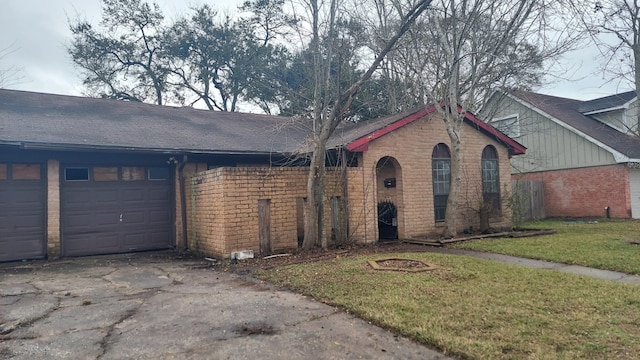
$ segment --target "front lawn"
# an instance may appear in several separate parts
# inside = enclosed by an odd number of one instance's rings
[[[640,221],[622,220],[600,220],[596,222],[564,221],[545,221],[529,223],[524,227],[542,229],[554,229],[558,233],[551,235],[527,238],[513,238],[475,240],[463,243],[458,243],[454,247],[464,249],[498,253],[522,257],[545,260],[563,263],[580,265],[609,270],[619,271],[632,274],[640,274],[640,244],[631,244],[635,241],[640,243]]]
[[[374,323],[401,333],[449,354],[465,358],[492,359],[563,359],[586,358],[593,359],[632,358],[640,354],[640,287],[547,270],[533,269],[475,258],[429,253],[376,254],[282,267],[255,273],[259,278],[313,297],[320,301],[340,307]],[[435,264],[440,267],[430,272],[412,273],[373,270],[366,261],[386,257],[400,257],[416,259]]]

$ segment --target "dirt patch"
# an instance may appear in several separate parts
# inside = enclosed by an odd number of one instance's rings
[[[450,243],[490,237],[518,237],[547,235],[556,232],[552,230],[530,229],[514,229],[516,230],[503,233],[479,234],[453,239],[446,239],[432,240],[427,238],[409,243],[410,239],[379,242],[375,244],[355,244],[347,246],[332,247],[326,250],[317,248],[307,251],[297,249],[280,253],[287,256],[271,256],[264,258],[258,258],[239,260],[235,263],[231,263],[229,259],[213,261],[211,267],[243,275],[248,275],[259,269],[267,270],[288,265],[344,258],[365,255],[399,253],[428,252],[433,250],[433,246],[440,247],[446,247]]]
[[[0,347],[0,358],[11,358],[13,355],[12,351],[9,348],[5,347]]]
[[[415,260],[405,259],[389,258],[391,259],[385,259],[373,262],[384,268],[418,268],[425,267],[425,264],[420,261]]]
[[[424,252],[429,250],[427,246],[406,243],[395,241],[393,242],[381,242],[374,245],[355,245],[330,248],[326,250],[320,249],[314,249],[307,251],[302,251],[298,250],[290,252],[291,256],[285,256],[266,258],[259,258],[240,260],[236,264],[232,264],[228,261],[221,261],[219,266],[228,271],[245,275],[259,269],[269,270],[273,268],[295,264],[344,258],[364,255],[396,253]]]
[[[386,258],[388,259],[372,260],[368,261],[369,265],[375,270],[392,271],[419,272],[432,270],[438,268],[435,265],[426,263],[422,261],[410,259],[394,258]]]
[[[631,245],[640,245],[640,240],[638,239],[628,239],[627,242]]]
[[[237,334],[242,336],[265,335],[273,335],[277,333],[277,332],[272,326],[263,324],[247,324],[240,327],[234,331]]]

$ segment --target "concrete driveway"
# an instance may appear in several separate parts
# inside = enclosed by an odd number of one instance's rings
[[[182,259],[172,253],[148,253],[143,254],[82,258],[67,260],[0,264],[0,359],[257,359],[298,359],[305,358],[328,359],[446,359],[443,355],[328,306],[296,294],[271,288],[212,268],[209,262],[191,259]]]

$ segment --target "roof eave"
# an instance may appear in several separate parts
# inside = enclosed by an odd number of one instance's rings
[[[217,155],[271,155],[273,154],[286,155],[290,153],[286,152],[271,151],[235,150],[211,150],[180,148],[159,148],[103,145],[71,144],[31,142],[11,141],[0,140],[0,145],[16,147],[31,150],[46,150],[69,151],[91,151],[114,152],[130,152],[147,153],[170,154],[194,154]]]
[[[606,108],[584,112],[582,114],[587,116],[589,115],[593,115],[601,113],[609,112],[619,110],[625,110],[629,108],[630,104],[633,101],[631,101],[622,105],[613,107]]]

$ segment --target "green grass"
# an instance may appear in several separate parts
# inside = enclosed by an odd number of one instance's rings
[[[632,274],[640,274],[640,245],[633,245],[628,242],[633,239],[640,242],[640,221],[622,220],[600,220],[596,223],[556,221],[545,221],[524,224],[526,228],[553,229],[558,232],[552,235],[527,238],[513,238],[475,240],[454,245],[457,248],[498,253],[522,257],[545,260],[563,263],[580,265],[609,270],[619,271]]]
[[[428,253],[361,256],[329,261],[295,265],[259,272],[255,275],[262,279],[343,308],[378,325],[394,330],[450,354],[467,358],[490,359],[564,359],[587,358],[591,359],[634,358],[640,353],[640,287],[627,285],[547,270],[532,269],[475,258]],[[371,269],[366,261],[385,257],[410,257],[439,265],[438,269],[432,272],[412,273],[377,271]]]

